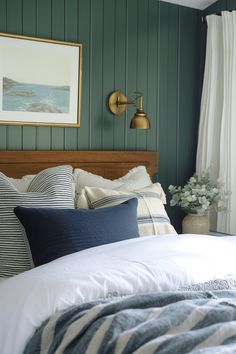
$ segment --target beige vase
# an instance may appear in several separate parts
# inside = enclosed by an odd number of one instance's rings
[[[209,234],[210,224],[208,216],[204,215],[196,214],[189,214],[185,216],[182,221],[182,233],[197,234]]]

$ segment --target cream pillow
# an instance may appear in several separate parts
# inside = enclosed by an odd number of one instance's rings
[[[131,198],[137,197],[138,201],[137,216],[140,236],[153,235],[170,234],[177,233],[171,224],[163,204],[162,200],[165,200],[163,189],[159,183],[156,183],[149,186],[132,192],[128,192],[115,190],[111,190],[93,187],[85,187],[82,192],[77,204],[77,208],[90,208],[94,209],[113,206],[121,203]]]
[[[9,178],[9,179],[14,186],[15,186],[19,193],[20,192],[26,192],[32,180],[34,179],[35,175],[27,175],[25,176],[24,176],[20,179]]]
[[[113,180],[107,179],[95,174],[86,171],[78,168],[74,170],[74,176],[75,188],[76,200],[79,197],[84,187],[94,187],[110,189],[115,189],[131,191],[136,189],[143,188],[152,184],[151,179],[147,171],[145,166],[139,166],[132,169],[124,176],[120,178]]]
[[[122,186],[118,187],[120,189],[130,191],[146,187],[152,184],[152,181],[149,174],[148,173],[145,166],[139,166],[132,169],[124,176],[118,179],[114,180],[122,183]]]

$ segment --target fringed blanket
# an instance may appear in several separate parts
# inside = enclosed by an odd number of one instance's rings
[[[212,280],[202,283],[194,284],[187,287],[184,287],[178,290],[182,291],[207,291],[222,290],[235,289],[236,291],[236,278],[229,278],[227,279],[220,279]]]
[[[43,324],[36,332],[25,349],[25,354],[33,353],[54,354],[126,354],[130,353],[141,354],[147,354],[156,353],[160,354],[209,353],[236,353],[236,291],[229,291],[201,292],[182,292],[139,295],[94,302],[72,307],[62,312],[58,312]]]

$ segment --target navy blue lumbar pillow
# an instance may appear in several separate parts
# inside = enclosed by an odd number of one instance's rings
[[[119,205],[108,208],[95,209],[91,210],[83,209],[65,209],[43,208],[33,208],[17,207],[13,210],[25,229],[35,266],[38,266],[49,262],[63,256],[92,247],[120,241],[127,239],[139,237],[137,221],[137,199],[133,198]]]

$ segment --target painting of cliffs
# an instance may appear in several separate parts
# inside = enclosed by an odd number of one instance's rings
[[[53,113],[69,113],[70,93],[70,86],[59,86],[42,84],[30,83],[26,83],[17,81],[13,78],[7,77],[3,77],[2,82],[3,93],[2,100],[2,107],[3,111],[17,111],[30,112]]]

